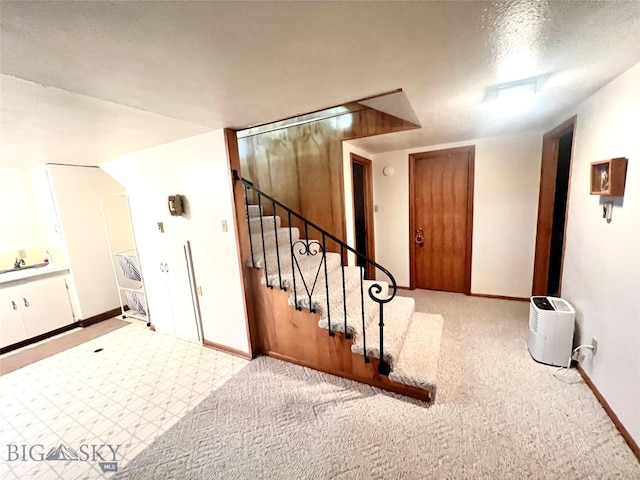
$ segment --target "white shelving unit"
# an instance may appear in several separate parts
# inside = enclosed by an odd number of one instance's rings
[[[118,289],[122,318],[134,318],[145,322],[149,326],[149,312],[146,293],[140,265],[139,255],[134,233],[130,207],[127,195],[125,192],[104,195],[100,200],[105,230],[109,248],[115,281]],[[123,250],[114,250],[105,207],[105,199],[116,196],[124,197],[131,230],[131,247]],[[126,303],[122,301],[124,296]]]

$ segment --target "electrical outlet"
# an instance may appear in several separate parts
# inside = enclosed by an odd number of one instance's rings
[[[592,342],[591,344],[593,348],[592,349],[592,354],[595,355],[597,351],[598,345],[598,341],[596,337],[592,337]]]

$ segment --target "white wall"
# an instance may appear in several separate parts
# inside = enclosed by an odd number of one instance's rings
[[[47,165],[59,223],[61,228],[69,264],[73,286],[70,290],[70,296],[78,319],[86,319],[119,307],[118,292],[113,274],[111,260],[104,227],[100,200],[103,194],[123,191],[123,187],[99,168],[61,165]],[[119,223],[114,218],[111,226],[114,231],[128,229],[127,217],[123,217]]]
[[[152,319],[155,324],[154,311],[158,312],[158,303],[154,304],[154,288],[160,288],[163,280],[155,260],[145,261],[149,250],[184,244],[188,239],[191,243],[197,285],[203,289],[200,299],[204,339],[249,353],[243,285],[241,284],[230,175],[223,130],[213,132],[158,146],[127,155],[115,161],[103,163],[99,166],[121,181],[126,187],[130,200],[136,239],[140,252]],[[184,194],[188,201],[188,215],[184,217],[171,217],[166,206],[167,195]],[[189,297],[182,285],[179,293],[173,287],[169,293],[173,297]],[[159,234],[156,222],[164,222],[165,234]],[[221,223],[225,219],[229,230],[223,233]],[[187,298],[184,305],[191,301]]]
[[[640,63],[617,78],[591,97],[577,109],[577,124],[574,139],[571,188],[570,192],[562,290],[562,296],[569,300],[576,309],[581,343],[591,343],[592,336],[597,337],[599,342],[597,354],[591,362],[589,354],[582,366],[636,442],[640,443],[640,137],[637,132],[640,121]],[[602,217],[601,197],[589,195],[590,163],[621,156],[629,158],[624,198],[616,200],[610,225]]]
[[[542,133],[537,132],[508,137],[493,137],[384,153],[373,156],[374,176],[374,204],[378,205],[379,211],[375,214],[376,254],[378,262],[390,270],[400,286],[410,286],[409,246],[409,199],[408,154],[475,144],[474,214],[473,219],[472,272],[471,293],[523,297],[527,297],[531,294],[541,158]],[[385,166],[392,166],[395,173],[391,176],[383,176],[382,171]]]
[[[0,252],[10,252],[10,257],[15,257],[17,249],[25,249],[40,248],[47,244],[28,170],[5,168],[0,168],[0,197],[4,208],[0,208]],[[0,268],[6,268],[3,264]]]

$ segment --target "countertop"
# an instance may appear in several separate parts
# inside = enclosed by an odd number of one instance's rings
[[[11,283],[21,281],[26,281],[53,274],[60,273],[65,273],[69,271],[69,266],[64,264],[56,264],[52,264],[41,267],[13,271],[0,274],[0,284],[3,288],[10,286]]]

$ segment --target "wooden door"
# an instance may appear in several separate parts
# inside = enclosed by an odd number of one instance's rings
[[[465,293],[470,295],[471,283],[471,248],[472,234],[474,146],[420,153],[410,155],[410,242],[411,288],[417,288]]]

